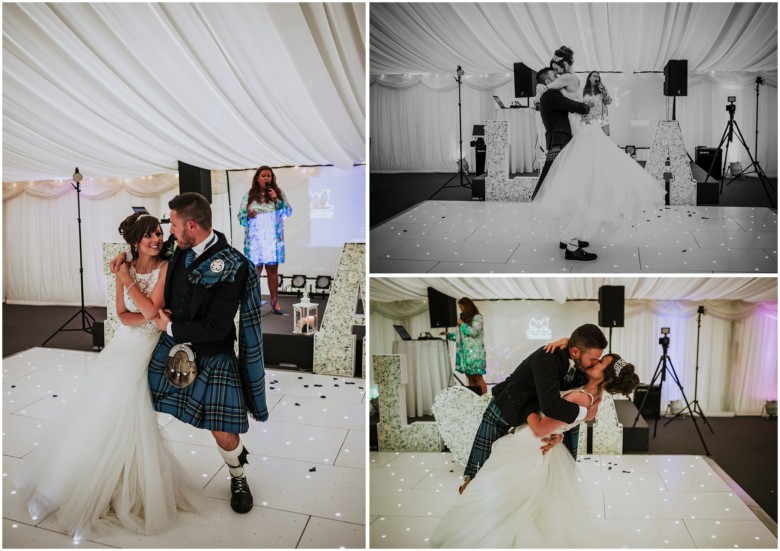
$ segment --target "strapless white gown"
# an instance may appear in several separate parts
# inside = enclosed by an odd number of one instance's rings
[[[643,211],[651,211],[664,205],[665,190],[662,185],[603,133],[600,120],[594,119],[588,124],[582,123],[580,114],[569,114],[573,137],[556,158],[534,202],[542,209],[543,216],[559,220],[563,225],[572,220],[578,220],[584,229],[580,238],[589,241],[599,230],[608,229],[617,232],[624,232],[637,222]],[[563,89],[564,96],[582,102],[582,93],[572,94]],[[563,236],[567,239],[575,236]]]
[[[172,453],[170,443],[160,431],[148,390],[147,367],[159,337],[159,331],[152,321],[137,327],[121,326],[90,367],[77,393],[49,424],[37,447],[24,461],[15,481],[33,519],[40,521],[55,510],[58,527],[77,538],[104,533],[106,527],[118,524],[135,533],[153,534],[165,531],[176,519],[178,510],[200,511],[204,500]],[[131,273],[148,297],[159,276],[159,268],[150,274],[136,274],[131,267]],[[125,303],[131,312],[140,312],[125,293]]]
[[[490,456],[473,480],[442,518],[430,540],[433,548],[604,548],[617,546],[598,525],[587,508],[588,504],[579,479],[584,479],[568,449],[560,443],[543,456],[540,450],[542,442],[527,425],[523,425],[513,433],[500,438],[493,444]],[[575,425],[567,425],[554,432],[562,433]]]

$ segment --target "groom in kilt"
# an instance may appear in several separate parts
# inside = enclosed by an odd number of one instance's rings
[[[172,235],[177,242],[168,266],[165,284],[165,306],[156,322],[162,333],[147,370],[153,405],[157,411],[170,414],[195,427],[211,431],[231,476],[231,508],[238,513],[246,513],[253,508],[253,498],[244,473],[248,453],[239,436],[249,430],[248,413],[257,421],[267,421],[262,346],[260,281],[256,271],[244,256],[230,246],[223,234],[211,230],[211,206],[201,194],[187,192],[174,197],[169,203]],[[186,342],[195,355],[198,373],[189,385],[173,384],[166,376],[166,367],[172,347]],[[240,307],[239,356],[234,353],[234,343],[237,337],[234,318]]]
[[[464,481],[458,491],[462,493],[490,456],[493,443],[508,432],[511,428],[525,424],[529,414],[540,410],[548,417],[568,423],[593,419],[596,415],[600,397],[588,408],[568,402],[561,397],[560,391],[583,386],[588,382],[587,372],[595,366],[608,343],[602,331],[594,324],[585,324],[575,329],[570,338],[566,349],[557,349],[548,354],[543,346],[531,354],[503,381],[493,388],[493,396],[484,413],[473,442],[469,458],[464,473]],[[579,435],[579,425],[564,433],[562,440],[576,460]],[[553,446],[561,442],[560,436],[550,435],[541,449],[543,454]]]

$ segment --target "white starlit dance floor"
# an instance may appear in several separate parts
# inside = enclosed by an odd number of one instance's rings
[[[777,214],[768,208],[736,207],[665,207],[644,213],[632,231],[619,235],[603,231],[592,238],[588,251],[599,254],[597,261],[564,261],[564,251],[558,248],[559,229],[557,224],[537,217],[537,209],[530,203],[426,201],[370,230],[370,269],[372,273],[680,273],[777,273]]]
[[[3,548],[113,547],[122,548],[365,548],[365,380],[277,370],[266,371],[266,387],[270,420],[264,424],[250,420],[250,431],[242,437],[250,453],[246,472],[254,497],[254,509],[243,516],[230,510],[229,475],[209,431],[195,429],[167,415],[158,414],[159,422],[172,441],[175,454],[193,480],[200,482],[210,510],[205,517],[183,512],[169,532],[154,536],[138,536],[120,528],[105,536],[76,543],[71,537],[58,532],[53,517],[32,521],[13,487],[12,478],[61,404],[76,397],[75,389],[96,353],[37,348],[3,359]]]
[[[778,540],[758,517],[767,517],[759,508],[756,512],[740,498],[741,490],[734,488],[703,457],[679,455],[585,455],[579,461],[588,500],[587,511],[611,532],[625,537],[625,548],[777,548]],[[372,452],[370,456],[370,494],[369,517],[370,548],[425,548],[438,522],[456,498],[463,470],[450,453]],[[776,527],[770,518],[767,522],[776,533]]]

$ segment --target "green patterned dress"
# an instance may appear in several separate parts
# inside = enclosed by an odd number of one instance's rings
[[[468,375],[484,375],[486,371],[486,356],[483,333],[483,318],[481,314],[476,314],[472,320],[471,324],[462,323],[459,328],[460,330],[460,338],[456,337],[456,333],[448,333],[448,338],[454,341],[457,339],[456,350],[456,371]]]

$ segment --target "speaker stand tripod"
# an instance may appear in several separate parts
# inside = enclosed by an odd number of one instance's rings
[[[459,155],[458,166],[459,170],[436,191],[429,197],[429,201],[442,190],[450,187],[449,185],[455,178],[460,177],[460,185],[451,187],[462,187],[471,189],[472,184],[467,175],[463,169],[464,159],[463,157],[462,122],[461,88],[463,72],[461,66],[458,66],[455,80],[458,84],[458,103]],[[464,184],[464,177],[467,183]]]
[[[747,174],[756,174],[769,200],[771,207],[775,209],[775,204],[770,191],[771,185],[767,176],[757,160],[753,157],[738,125],[734,118],[735,116],[736,107],[733,103],[726,108],[729,113],[729,119],[721,139],[716,149],[716,152],[721,149],[724,143],[726,144],[725,153],[723,157],[722,177],[720,187],[720,193],[723,194],[723,184],[725,180],[726,170],[728,162],[728,152],[736,131],[736,136],[739,142],[744,147],[751,162],[737,175],[732,175],[732,179],[725,185],[730,185],[734,180]],[[708,183],[715,165],[711,165],[704,183]]]
[[[696,357],[695,380],[694,400],[665,423],[664,426],[666,426],[673,421],[687,412],[693,417],[696,415],[700,416],[709,429],[714,435],[714,429],[713,429],[700,406],[697,396],[698,384],[699,358],[700,338],[701,318],[704,313],[704,307],[700,306],[698,311],[697,330],[697,352]]]
[[[71,185],[76,189],[77,195],[77,216],[79,240],[79,270],[81,294],[81,308],[50,336],[43,342],[42,346],[44,346],[56,335],[60,332],[77,331],[83,331],[93,335],[93,324],[96,320],[85,308],[83,268],[82,236],[81,227],[80,204],[80,184],[82,177],[77,167]],[[81,328],[65,329],[72,320],[81,315]]]
[[[651,382],[639,408],[632,427],[636,427],[639,418],[652,388],[660,376],[659,391],[660,396],[662,392],[662,387],[668,373],[679,389],[688,409],[690,410],[690,405],[686,397],[675,370],[671,359],[668,355],[669,338],[665,336],[659,341],[663,348],[663,353],[659,360]],[[709,451],[696,421],[695,415],[690,417],[694,425],[705,451],[706,455],[709,456]],[[656,417],[653,432],[654,439],[657,431],[658,422],[660,415]]]

